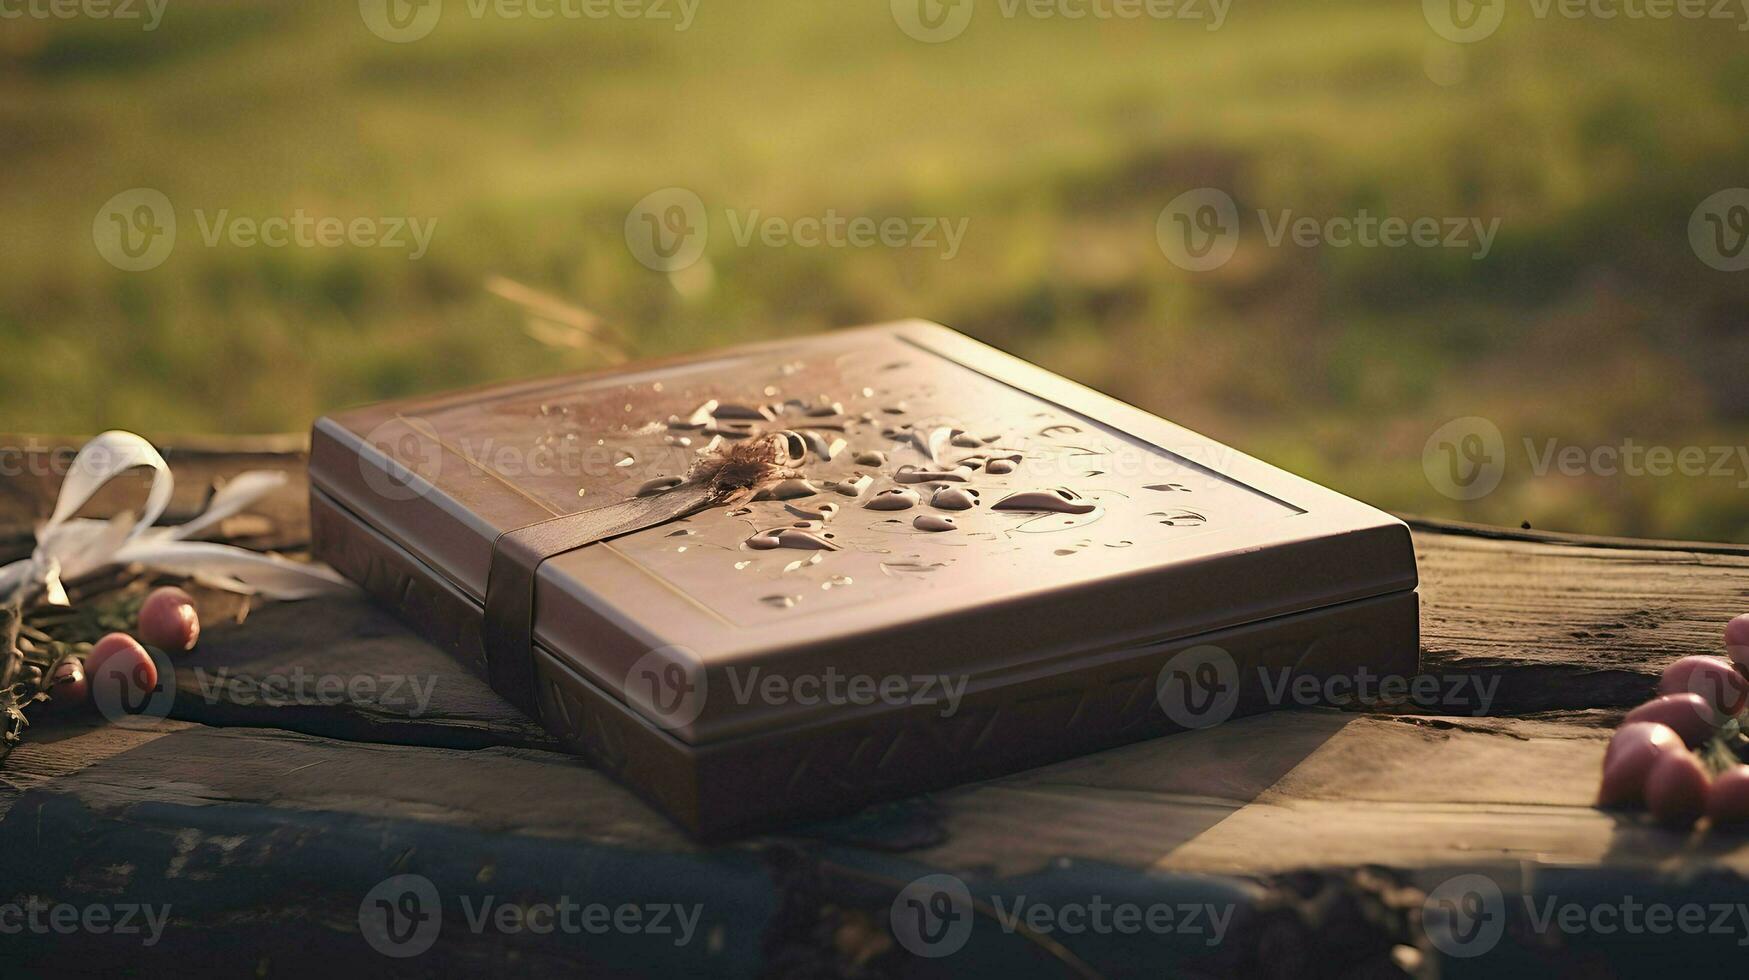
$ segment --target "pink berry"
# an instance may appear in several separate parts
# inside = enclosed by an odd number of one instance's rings
[[[1692,825],[1706,810],[1710,782],[1707,770],[1696,756],[1685,750],[1665,753],[1656,761],[1646,779],[1645,794],[1649,810],[1658,821],[1674,827],[1687,827]]]
[[[181,589],[173,587],[162,587],[151,591],[139,610],[138,625],[139,633],[144,642],[168,652],[184,652],[193,648],[198,640],[200,629],[198,616],[191,597]]]
[[[107,704],[123,705],[127,710],[136,710],[156,688],[158,683],[157,667],[145,649],[129,635],[122,633],[110,633],[99,640],[92,648],[86,659],[86,672],[93,696],[100,708]]]
[[[87,704],[89,689],[85,669],[78,660],[68,659],[60,662],[51,673],[51,682],[48,692],[50,696],[50,705],[57,710],[70,710]]]
[[[1749,612],[1737,616],[1730,620],[1725,629],[1724,635],[1726,647],[1731,660],[1740,667],[1749,669]]]
[[[1716,777],[1708,791],[1707,804],[1707,815],[1715,825],[1749,823],[1749,765],[1736,765]]]
[[[1647,722],[1664,724],[1675,730],[1687,746],[1693,747],[1711,737],[1725,720],[1707,699],[1695,693],[1664,694],[1635,708],[1624,717],[1624,724]]]
[[[1646,778],[1653,767],[1665,754],[1686,751],[1679,735],[1667,725],[1647,722],[1638,722],[1622,726],[1613,736],[1605,753],[1602,778],[1597,803],[1601,807],[1618,807],[1635,806],[1644,803]]]
[[[1684,657],[1669,665],[1662,674],[1659,690],[1663,694],[1694,693],[1703,696],[1723,713],[1733,716],[1740,712],[1749,698],[1749,683],[1721,657],[1694,655]]]

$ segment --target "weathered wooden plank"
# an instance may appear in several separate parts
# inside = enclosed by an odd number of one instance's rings
[[[26,788],[0,823],[0,853],[9,857],[0,903],[33,896],[62,905],[143,905],[165,911],[162,937],[146,948],[137,936],[0,934],[0,960],[36,969],[60,962],[154,976],[204,969],[291,976],[368,968],[391,975],[444,976],[458,970],[505,970],[534,975],[726,975],[892,972],[925,964],[894,945],[887,922],[898,891],[931,868],[900,857],[810,841],[763,840],[709,850],[699,849],[607,780],[566,756],[527,749],[491,748],[473,751],[341,742],[282,732],[183,726],[75,772]],[[954,961],[1022,975],[1143,975],[1195,965],[1230,973],[1264,955],[1260,916],[1274,906],[1268,890],[1243,882],[1058,864],[1015,879],[963,868],[972,895],[1017,895],[1055,904],[1089,900],[1218,904],[1224,911],[1220,942],[1205,933],[1039,936],[999,925],[987,903]],[[674,922],[692,918],[686,934],[622,928],[542,934],[477,915],[487,902],[524,908],[561,905],[671,909]],[[431,943],[389,944],[414,959],[387,958],[364,929],[390,878],[417,874],[432,890],[412,911],[437,921]]]
[[[272,727],[352,740],[462,748],[502,745],[556,748],[556,740],[503,699],[463,665],[413,635],[387,611],[361,597],[263,605],[241,624],[225,625],[205,633],[196,649],[173,660],[175,695],[171,716],[209,724]]]
[[[1415,536],[1421,578],[1423,671],[1436,676],[1460,675],[1499,681],[1490,713],[1509,714],[1549,710],[1633,706],[1648,697],[1663,666],[1693,652],[1723,654],[1722,629],[1731,617],[1749,609],[1749,556],[1606,548],[1485,539],[1470,536],[1417,532]]]
[[[914,875],[946,870],[982,889],[1140,889],[1136,895],[1180,894],[1204,872],[1261,878],[1302,868],[1392,865],[1430,882],[1459,868],[1568,865],[1652,894],[1666,872],[1749,873],[1749,837],[1676,834],[1588,807],[1603,745],[1620,711],[1646,697],[1665,663],[1686,653],[1719,652],[1722,623],[1749,607],[1749,552],[1736,546],[1639,548],[1570,536],[1420,525],[1414,531],[1423,583],[1423,669],[1445,694],[1380,712],[1293,710],[1240,719],[724,848],[699,849],[622,789],[575,759],[543,750],[547,738],[460,667],[362,600],[266,605],[237,627],[211,625],[198,652],[177,662],[175,722],[151,732],[46,720],[0,769],[0,854],[17,881],[58,895],[169,895],[187,914],[160,964],[303,973],[358,955],[357,893],[382,877],[415,867],[456,897],[493,882],[501,895],[640,894],[694,895],[669,883],[682,878],[724,906],[720,940],[652,960],[649,946],[471,934],[446,904],[444,942],[413,961],[369,960],[412,976],[464,969],[622,972],[658,963],[699,973],[909,971],[923,963],[894,952],[885,918],[896,889]],[[1071,975],[1092,964],[1119,973],[1132,953],[1086,941],[1055,947],[995,931],[996,944],[946,962]],[[364,684],[323,703],[267,704],[254,682],[298,673]],[[289,547],[301,542],[302,484],[271,506],[273,532]],[[272,459],[193,453],[190,487]],[[26,493],[1,480],[0,517],[35,513],[53,480]],[[79,961],[95,968],[128,964],[137,947],[82,945]],[[38,967],[67,944],[8,947]],[[270,923],[241,950],[231,926]],[[1155,948],[1153,964],[1186,953]],[[1236,903],[1256,912],[1268,894]]]

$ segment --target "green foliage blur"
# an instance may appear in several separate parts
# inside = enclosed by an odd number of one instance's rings
[[[1323,483],[1392,510],[1518,526],[1672,538],[1749,541],[1749,435],[1749,275],[1710,268],[1689,244],[1690,215],[1708,195],[1749,181],[1749,20],[1565,16],[1537,0],[1507,0],[1500,29],[1473,44],[1443,40],[1417,2],[1232,2],[1223,20],[1032,16],[1009,0],[979,0],[963,34],[937,44],[908,37],[887,0],[702,0],[685,31],[673,19],[509,16],[480,0],[449,0],[429,36],[396,44],[367,30],[359,3],[167,0],[157,27],[93,17],[0,19],[0,431],[82,433],[120,425],[150,435],[303,430],[320,412],[375,399],[914,315],[937,320]],[[1491,250],[1270,244],[1259,217],[1356,215],[1500,219]],[[201,220],[292,215],[435,220],[430,250],[207,244]],[[960,249],[740,245],[730,221],[826,215],[965,219]],[[111,196],[137,186],[161,190],[177,208],[178,243],[164,264],[140,273],[114,268],[94,248],[93,219]],[[677,185],[698,193],[711,221],[704,258],[670,275],[643,266],[626,246],[627,211],[652,191]],[[1174,266],[1156,240],[1156,217],[1180,192],[1219,187],[1236,200],[1243,231],[1232,261],[1205,273]],[[1472,502],[1441,494],[1423,468],[1428,437],[1450,418],[1484,416],[1503,432],[1508,462],[1500,488]],[[1617,447],[1727,447],[1730,470],[1683,476],[1536,473],[1546,446]],[[588,314],[531,313],[516,286],[560,298]]]

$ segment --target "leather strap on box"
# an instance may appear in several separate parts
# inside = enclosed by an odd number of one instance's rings
[[[541,713],[536,692],[534,658],[535,588],[538,569],[548,559],[585,546],[680,518],[708,506],[711,498],[703,488],[684,486],[661,494],[544,520],[501,533],[493,544],[485,598],[482,637],[489,683],[496,691],[526,713],[538,719]]]

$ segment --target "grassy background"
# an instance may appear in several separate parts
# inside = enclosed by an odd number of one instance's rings
[[[1702,198],[1749,181],[1749,37],[1733,22],[1535,18],[1530,0],[1509,0],[1504,27],[1481,43],[1453,45],[1431,32],[1417,2],[1235,3],[1224,23],[1008,18],[986,0],[957,40],[923,45],[899,31],[884,0],[704,0],[689,31],[653,21],[474,18],[455,0],[429,38],[393,45],[368,32],[355,3],[171,0],[158,30],[97,20],[0,22],[0,269],[0,430],[81,432],[122,425],[150,434],[295,430],[340,405],[500,378],[601,365],[613,350],[636,357],[911,315],[933,318],[1346,492],[1389,508],[1485,521],[1604,533],[1749,540],[1749,470],[1711,477],[1536,476],[1523,444],[1730,446],[1749,444],[1749,276],[1705,267],[1688,245],[1688,217]],[[1494,250],[1269,247],[1249,217],[1236,258],[1214,272],[1188,273],[1167,262],[1154,237],[1155,216],[1177,193],[1205,185],[1229,190],[1242,211],[1500,218]],[[838,213],[967,218],[967,241],[951,262],[930,250],[737,247],[723,210],[792,217]],[[417,262],[389,249],[205,246],[193,211],[264,218],[297,210],[340,217],[415,216],[438,223],[431,251]],[[673,277],[648,270],[630,255],[621,230],[633,202],[670,184],[696,190],[712,215],[706,260]],[[108,266],[92,245],[92,218],[114,193],[140,185],[164,191],[178,210],[179,243],[162,267],[134,274]],[[1507,440],[1507,475],[1497,492],[1468,503],[1441,496],[1422,473],[1423,444],[1442,422],[1471,414],[1493,419]],[[581,305],[609,325],[613,343],[588,342],[487,291],[499,275]]]

